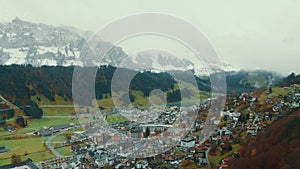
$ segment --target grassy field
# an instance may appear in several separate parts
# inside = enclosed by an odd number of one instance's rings
[[[34,96],[31,96],[31,100],[35,101],[37,104],[42,105],[73,105],[73,101],[67,98],[62,97],[57,95],[55,95],[55,101],[51,101],[47,99],[44,95],[40,94],[38,94]],[[40,99],[40,101],[36,98],[39,97]]]
[[[132,90],[131,92],[134,97],[135,97],[135,101],[131,104],[135,105],[139,105],[137,104],[143,105],[147,105],[149,103],[149,99],[143,96],[145,95],[140,91],[138,91]],[[108,98],[104,98],[100,100],[97,100],[97,104],[103,108],[107,109],[112,108],[115,106],[114,101],[110,95],[106,95],[107,97]],[[115,101],[122,104],[123,102],[120,100],[116,99]],[[125,93],[121,93],[120,95],[121,95]]]
[[[26,134],[14,134],[16,135],[3,137],[0,140],[0,145],[10,149],[12,150],[9,152],[0,154],[0,165],[10,164],[11,162],[10,157],[14,154],[20,155],[22,156],[22,160],[27,160],[25,159],[30,158],[35,162],[37,162],[42,161],[48,159],[55,158],[55,157],[47,148],[44,144],[47,138],[48,137],[37,137],[32,135]],[[66,139],[66,135],[74,133],[76,131],[80,131],[83,129],[78,129],[76,130],[68,131],[55,137],[52,141],[54,143],[50,143],[54,146],[60,146],[59,142],[64,142]],[[66,146],[68,147],[61,147],[56,149],[59,153],[65,156],[67,156],[72,155],[70,146]],[[29,153],[27,154],[29,155],[24,156],[25,152]],[[8,159],[3,159],[5,158],[10,158]]]
[[[140,91],[133,91],[135,90],[131,91],[131,92],[134,96],[135,97],[135,101],[132,103],[135,105],[142,105],[144,106],[149,105],[149,98],[144,96],[144,93]]]
[[[42,108],[43,112],[43,116],[71,116],[76,114],[74,108],[68,107],[50,107],[46,108]]]
[[[269,97],[278,96],[279,94],[286,95],[290,92],[290,90],[277,87],[273,87],[275,88],[272,88],[272,93],[270,94],[266,93],[268,92],[268,89],[267,89],[264,91],[263,92],[258,100],[259,102],[266,101],[267,97]]]
[[[79,122],[78,120],[77,119],[65,118],[43,118],[41,119],[27,119],[28,125],[27,127],[23,128],[18,128],[16,132],[12,133],[10,132],[4,131],[3,127],[0,128],[0,137],[6,135],[13,134],[17,134],[21,132],[28,132],[30,131],[42,129],[44,127],[48,127],[56,125],[65,124],[71,124],[69,123],[79,124]],[[86,120],[82,120],[81,122],[86,122],[84,121]],[[90,121],[90,120],[91,119],[87,120],[86,121]],[[1,146],[1,141],[0,144]]]
[[[175,149],[175,154],[178,155],[187,155],[188,153],[189,152],[185,152],[178,149]]]
[[[40,129],[44,127],[49,127],[55,125],[72,123],[77,124],[79,123],[78,120],[70,118],[51,118],[31,119],[27,118],[28,126],[24,128],[20,128],[19,127],[18,132],[32,131],[30,130]],[[74,108],[70,107],[47,107],[49,108],[43,107],[42,109],[45,117],[54,116],[70,116],[74,115]],[[54,102],[49,101],[49,100],[42,95],[40,93],[36,96],[32,96],[32,100],[34,101],[40,105],[73,105],[73,102],[69,100],[65,100],[63,97],[57,96],[55,97],[56,101]],[[12,118],[7,121],[7,124],[15,125],[15,118]],[[9,132],[5,132],[2,127],[1,129],[0,127],[0,136],[8,134],[12,134]],[[38,95],[41,99],[41,101],[36,100]]]
[[[1,167],[3,165],[11,164],[11,159],[10,158],[8,159],[2,159],[1,158],[0,163]],[[25,160],[26,160],[26,159],[25,158]]]
[[[10,158],[14,153],[18,155],[24,155],[26,151],[29,154],[42,151],[48,151],[48,150],[44,143],[46,139],[47,138],[37,137],[32,135],[24,134],[16,134],[12,136],[2,137],[0,141],[0,145],[10,149],[12,150],[9,152],[0,154],[0,159],[6,158]],[[46,156],[36,155],[37,154],[28,155],[28,157],[32,157],[34,161],[39,161],[54,157],[52,156],[50,152],[47,153],[41,153],[45,155]],[[0,160],[0,164],[3,164],[7,162],[7,160]],[[27,159],[26,157],[23,159]]]
[[[97,100],[97,103],[99,107],[101,106],[103,108],[108,109],[114,107],[113,99],[110,97],[109,98],[105,98],[100,100]]]
[[[46,152],[35,153],[37,154],[32,154],[25,156],[22,157],[22,160],[26,160],[28,158],[32,159],[34,162],[37,162],[49,159],[51,159],[55,158],[55,154],[54,156],[50,151],[44,151]]]
[[[56,151],[62,155],[64,156],[68,156],[73,155],[71,151],[71,146],[65,146],[67,147],[56,148]]]
[[[12,133],[7,131],[6,131],[2,128],[0,128],[0,137],[4,135],[7,135]],[[0,144],[1,146],[1,142]]]
[[[22,160],[26,160],[27,158],[31,158],[35,162],[36,162],[56,157],[47,149],[44,143],[46,138],[38,137],[32,135],[24,134],[20,134],[20,132],[26,132],[38,129],[42,129],[44,127],[48,127],[61,124],[65,124],[72,123],[77,124],[79,123],[77,119],[67,118],[52,118],[30,119],[27,118],[28,126],[24,128],[17,129],[17,132],[12,133],[4,131],[2,127],[0,130],[0,136],[2,136],[0,139],[0,146],[4,146],[12,150],[9,152],[0,154],[0,165],[11,164],[11,159],[12,154],[22,155]],[[74,108],[54,108],[42,108],[44,112],[44,116],[71,116],[74,112]],[[37,100],[36,96],[31,98],[35,101],[40,105],[67,105],[74,104],[70,100],[66,100],[62,97],[56,96],[56,102],[51,102],[42,95],[37,95],[41,98],[41,102]],[[68,154],[71,152],[65,151],[68,148],[59,148],[59,152],[67,152],[64,154]],[[15,118],[12,118],[11,121],[12,125],[14,125]],[[14,134],[11,136],[5,136],[3,135]],[[24,155],[26,151],[29,155],[25,156]]]
[[[56,136],[55,137],[51,142],[51,145],[54,147],[58,147],[62,145],[60,144],[64,142],[68,139],[66,139],[66,134],[64,133]]]
[[[128,121],[128,119],[122,116],[118,115],[112,115],[108,116],[106,120],[108,124],[120,123],[123,122]]]
[[[188,98],[184,98],[182,102],[183,103],[198,103],[209,97],[209,93],[203,91],[193,90],[193,87],[190,87],[190,84],[184,84],[183,86],[186,88],[191,89],[191,92],[194,93],[199,92],[199,96],[202,98],[195,97],[198,95],[194,94]],[[150,102],[149,97],[145,97],[143,92],[134,90],[133,90],[129,92],[131,92],[135,99],[135,101],[131,104],[135,105],[139,105],[139,108],[149,108],[150,105],[149,104]],[[110,97],[111,96],[105,95],[109,97],[99,100],[97,100],[97,104],[103,108],[108,109],[114,107],[114,102],[112,98]],[[165,102],[159,98],[155,97],[154,97],[150,99],[155,102],[161,103]],[[122,103],[122,101],[118,100],[115,101],[118,103]],[[179,104],[179,102],[175,102],[177,103],[171,103],[174,104]],[[165,93],[165,97],[167,95],[166,91]],[[119,94],[122,95],[123,93]]]
[[[240,149],[240,145],[238,144],[234,144],[236,145],[232,145],[232,150],[225,153],[226,154],[220,155],[220,151],[221,150],[217,149],[217,155],[215,156],[208,155],[208,156],[210,163],[215,165],[219,163],[223,158],[225,158],[233,153],[238,151]]]
[[[71,100],[67,99],[65,101],[65,98],[57,95],[55,96],[55,100],[54,102],[49,100],[44,96],[40,94],[35,95],[37,96],[31,96],[31,99],[39,105],[39,106],[44,105],[73,105],[73,103]],[[68,116],[75,115],[75,111],[73,107],[42,107],[42,109],[45,117],[46,116]],[[40,101],[36,98],[39,97],[40,99]]]
[[[181,164],[181,168],[183,169],[204,169],[206,168],[202,168],[198,167],[196,162],[189,162],[189,159],[186,163],[188,164],[186,166],[182,166]]]
[[[25,156],[21,156],[21,160],[24,161],[28,159],[29,158],[33,160],[33,162],[37,162],[49,159],[55,158],[55,156],[49,151],[43,151],[45,152],[40,152],[32,154],[27,155]],[[2,160],[1,158],[0,162],[0,165],[4,165],[11,164],[11,158],[7,158],[9,159],[4,159]]]
[[[77,119],[65,118],[44,118],[40,119],[32,119],[28,120],[28,127],[24,128],[26,129],[27,128],[31,130],[38,129],[40,129],[44,127],[48,127],[56,125],[65,124],[71,124],[69,123],[79,124],[78,120]]]
[[[67,141],[66,135],[67,136],[69,134],[71,135],[75,132],[79,131],[83,131],[84,130],[80,128],[75,130],[70,130],[62,133],[54,137],[52,141],[51,145],[55,147],[61,146],[60,143],[62,143],[66,141]]]

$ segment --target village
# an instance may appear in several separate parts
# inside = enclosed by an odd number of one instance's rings
[[[207,99],[202,105],[180,108],[174,106],[164,110],[158,109],[151,113],[146,110],[137,110],[121,108],[115,111],[129,119],[123,122],[109,124],[105,122],[106,116],[93,117],[91,121],[80,124],[82,125],[69,124],[59,125],[35,131],[34,134],[41,137],[50,138],[58,133],[61,133],[83,127],[85,130],[73,133],[70,139],[60,143],[60,146],[71,145],[72,156],[63,156],[56,152],[57,154],[55,159],[43,161],[35,164],[38,168],[133,168],[141,169],[154,168],[205,168],[209,167],[222,169],[229,168],[232,159],[240,157],[239,150],[240,147],[256,137],[258,133],[262,132],[275,121],[295,110],[300,107],[300,86],[296,84],[292,86],[281,88],[277,87],[265,89],[259,92],[246,92],[239,95],[227,95],[227,97],[224,110],[220,110],[220,116],[206,119],[210,106],[211,99]],[[213,132],[205,141],[200,137],[202,129],[209,124],[213,124],[218,126]],[[188,119],[184,125],[176,125],[176,121],[182,117],[183,114]],[[141,114],[148,117],[146,118],[141,118]],[[5,146],[0,149],[6,151]],[[28,164],[32,165],[29,158]]]

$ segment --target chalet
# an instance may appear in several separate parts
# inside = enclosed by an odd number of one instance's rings
[[[221,164],[219,169],[229,168],[229,165],[227,164]]]
[[[215,118],[217,117],[213,117],[210,119],[210,123],[216,125],[218,125],[221,121],[218,119]]]
[[[179,161],[175,160],[173,161],[170,162],[170,163],[173,169],[174,168],[178,168],[179,164]]]
[[[228,158],[223,158],[221,162],[223,163],[221,164],[225,164],[229,162],[231,160]]]
[[[110,156],[108,156],[105,160],[106,164],[110,165],[114,165],[115,161],[115,158]]]
[[[199,153],[198,166],[199,167],[204,167],[208,165],[208,162],[206,158],[206,152],[204,151],[199,151],[198,155]]]
[[[39,130],[35,133],[38,133],[36,134],[43,137],[47,137],[52,135],[53,133],[53,131],[47,129],[45,130]]]
[[[198,166],[200,167],[204,167],[208,165],[207,159],[205,158],[199,158]]]
[[[80,152],[81,146],[78,144],[74,145],[72,145],[71,149],[74,154],[76,154],[76,153]]]
[[[3,129],[6,131],[13,132],[15,130],[13,126],[8,126]]]
[[[61,124],[63,125],[58,125],[50,127],[49,130],[52,130],[54,132],[59,132],[63,130],[67,130],[71,128],[73,126],[69,124]]]
[[[257,132],[258,126],[252,126],[248,128],[247,133],[253,135],[251,136],[256,136],[257,134]]]
[[[225,112],[223,110],[221,113],[221,117],[228,116],[231,120],[238,121],[238,120],[241,115],[241,113],[237,112],[234,111],[234,110],[230,110]]]
[[[224,136],[231,136],[232,134],[233,133],[229,130],[226,130],[224,134],[226,135]]]
[[[146,169],[148,166],[149,165],[147,161],[145,160],[141,160],[143,161],[139,161],[136,165],[137,168],[140,169]]]
[[[190,148],[195,146],[195,138],[193,137],[189,136],[181,140],[181,146],[185,148]]]
[[[293,108],[298,108],[300,106],[299,103],[294,102],[292,103],[291,103],[290,107]]]
[[[10,150],[10,149],[5,148],[5,146],[0,146],[0,154],[3,153],[11,151]]]

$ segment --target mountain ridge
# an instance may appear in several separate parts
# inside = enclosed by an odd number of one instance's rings
[[[98,37],[93,37],[93,43],[97,43],[93,47],[93,52],[96,51],[95,56],[99,56],[101,59],[97,58],[93,58],[87,55],[90,50],[87,39],[92,35],[95,36],[91,31],[83,31],[75,27],[65,26],[54,26],[41,23],[35,23],[24,21],[19,18],[16,18],[10,22],[0,24],[0,64],[4,65],[19,64],[29,64],[36,67],[45,65],[50,66],[83,66],[90,63],[93,65],[105,65],[120,66],[124,60],[128,61],[128,57],[132,59],[128,63],[134,67],[146,66],[147,70],[157,71],[176,70],[193,70],[197,76],[208,75],[207,71],[203,63],[193,63],[186,59],[177,58],[165,52],[163,53],[159,53],[151,51],[143,52],[136,54],[142,58],[138,58],[139,62],[134,65],[134,60],[137,60],[137,57],[128,56],[121,47],[115,46],[113,44]],[[241,69],[230,66],[230,64],[221,62],[222,68],[226,71],[237,71]],[[154,63],[154,65],[149,65],[147,61]],[[129,65],[121,65],[126,68],[129,68]],[[146,55],[151,56],[151,57],[145,60]],[[165,68],[160,70],[156,67]],[[213,73],[219,71],[221,70],[214,70]],[[152,59],[156,58],[156,62]],[[88,60],[88,63],[84,63]]]

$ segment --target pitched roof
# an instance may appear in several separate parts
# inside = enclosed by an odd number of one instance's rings
[[[195,138],[190,136],[187,137],[181,140],[184,142],[190,142],[195,140]]]
[[[70,126],[70,124],[62,124],[60,125],[53,126],[51,127],[55,130],[59,130],[67,128],[71,127]]]
[[[49,136],[53,134],[53,131],[49,130],[39,130],[38,133],[42,136]]]

